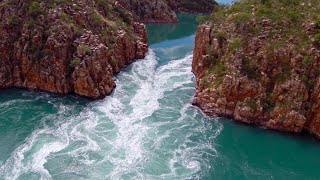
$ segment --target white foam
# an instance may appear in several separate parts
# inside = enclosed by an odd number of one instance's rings
[[[146,163],[154,158],[155,153],[146,148],[146,143],[154,143],[153,150],[161,150],[163,142],[167,139],[186,129],[193,129],[179,136],[174,143],[180,143],[177,149],[170,149],[170,154],[173,158],[169,160],[166,165],[171,171],[156,178],[161,179],[184,179],[200,171],[204,165],[210,167],[207,161],[199,158],[204,151],[209,149],[212,156],[216,156],[216,151],[210,141],[212,137],[204,137],[192,147],[188,147],[187,143],[193,143],[190,138],[194,132],[201,134],[204,130],[209,129],[204,124],[200,125],[192,121],[198,112],[194,112],[190,116],[191,103],[186,103],[177,97],[177,105],[161,104],[159,100],[163,100],[165,93],[177,90],[194,90],[191,69],[192,54],[180,60],[174,60],[163,66],[157,67],[157,57],[151,49],[145,59],[132,64],[128,71],[121,72],[117,78],[117,87],[112,95],[100,101],[91,104],[77,116],[72,116],[58,123],[53,127],[46,127],[33,133],[26,142],[16,149],[9,159],[0,169],[0,175],[8,179],[16,179],[22,174],[28,172],[35,172],[40,175],[42,179],[53,179],[47,168],[46,163],[58,156],[67,158],[71,157],[85,167],[75,167],[83,170],[65,168],[63,173],[88,173],[84,175],[99,174],[97,169],[104,169],[99,166],[107,162],[113,166],[108,174],[101,173],[101,179],[123,179],[123,175],[132,174],[133,179],[154,179],[154,176],[144,173]],[[161,109],[178,112],[179,117],[173,121],[169,114],[162,114],[163,121],[147,123],[144,121]],[[60,120],[65,118],[65,113],[70,111],[71,108],[61,105],[55,107],[59,109],[58,116]],[[176,163],[186,169],[184,174],[178,176]],[[91,159],[88,154],[94,152],[100,155],[104,159]],[[97,127],[106,124],[111,124],[112,128],[105,130]],[[150,137],[149,132],[156,133],[157,137]],[[159,129],[164,126],[171,127],[164,131]],[[217,134],[221,133],[218,128]],[[134,87],[133,90],[127,87]],[[56,166],[63,166],[62,163]],[[198,127],[199,132],[195,131]],[[77,142],[85,142],[80,144]]]

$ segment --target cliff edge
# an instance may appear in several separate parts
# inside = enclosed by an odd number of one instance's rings
[[[212,0],[155,0],[119,0],[120,5],[121,4],[128,10],[132,13],[135,20],[139,22],[150,23],[173,23],[178,21],[176,13],[182,13],[205,14],[211,14],[214,8],[218,6],[216,2]]]
[[[113,78],[113,74],[119,72],[120,69],[131,63],[135,59],[143,58],[148,49],[146,30],[145,25],[135,22],[130,14],[118,3],[112,0],[84,0],[70,1],[54,0],[47,2],[36,0],[5,0],[0,2],[0,16],[2,20],[0,23],[0,88],[8,88],[13,87],[44,91],[63,94],[73,93],[94,99],[101,98],[111,93],[115,85]]]
[[[229,7],[217,8],[212,16],[204,19],[205,23],[198,28],[196,38],[192,68],[197,80],[197,90],[193,103],[198,106],[207,114],[230,117],[242,122],[257,125],[276,130],[297,133],[306,131],[320,138],[320,18],[317,14],[320,10],[320,5],[318,1],[314,0],[288,1],[274,0],[240,0]]]

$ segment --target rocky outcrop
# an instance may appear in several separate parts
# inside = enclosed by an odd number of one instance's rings
[[[139,22],[150,23],[158,23],[173,22],[177,22],[177,17],[174,11],[169,7],[167,2],[164,0],[151,0],[153,1],[147,0],[119,0],[120,5],[121,4],[128,10],[132,13],[135,20]]]
[[[196,1],[188,0],[151,0],[153,1],[147,0],[119,0],[119,3],[122,5],[132,13],[135,20],[140,22],[151,23],[170,23],[178,21],[176,13],[184,13],[205,14],[211,14],[214,8],[218,5],[215,1],[211,0],[200,0]]]
[[[297,133],[306,131],[320,138],[320,95],[320,80],[319,76],[320,62],[320,21],[310,14],[314,12],[308,10],[312,7],[320,8],[313,2],[300,2],[296,4],[286,4],[282,1],[270,0],[273,4],[261,4],[261,2],[241,1],[227,9],[222,9],[209,18],[207,22],[199,27],[196,38],[192,68],[197,80],[197,90],[193,103],[198,106],[207,114],[230,117],[242,122],[257,125],[276,130]],[[280,8],[282,13],[277,13]],[[292,16],[291,12],[297,13]],[[275,19],[274,13],[278,15]]]
[[[167,0],[168,5],[176,12],[179,13],[183,13],[202,14],[211,14],[214,8],[218,6],[218,4],[216,1],[212,0],[171,0]]]
[[[146,31],[145,25],[134,22],[130,14],[121,6],[115,2],[109,1],[92,0],[66,1],[53,1],[49,3],[38,1],[16,0],[1,1],[0,10],[0,16],[2,20],[0,24],[0,32],[2,36],[0,39],[0,88],[4,88],[17,87],[63,94],[73,93],[90,98],[101,98],[111,93],[115,85],[113,78],[114,73],[118,72],[124,67],[137,59],[143,58],[148,49]]]

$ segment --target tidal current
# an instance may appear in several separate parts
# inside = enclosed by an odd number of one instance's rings
[[[106,179],[168,180],[185,179],[238,179],[320,179],[319,169],[320,165],[320,143],[310,137],[287,135],[235,123],[231,120],[205,116],[198,108],[191,106],[191,100],[195,93],[195,86],[194,77],[191,71],[192,52],[197,24],[193,15],[179,15],[180,20],[179,24],[157,24],[148,26],[148,34],[151,46],[145,59],[138,60],[116,76],[117,86],[112,95],[102,100],[92,102],[82,98],[74,96],[63,97],[46,93],[31,92],[11,89],[0,92],[0,179],[9,180],[19,179],[23,180],[44,179],[62,180],[91,179],[95,180]]]

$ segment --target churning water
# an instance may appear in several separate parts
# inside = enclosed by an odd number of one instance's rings
[[[117,87],[111,96],[99,101],[91,102],[74,96],[64,97],[42,93],[35,93],[19,90],[8,90],[0,92],[0,179],[18,179],[25,180],[42,179],[67,180],[80,179],[164,179],[319,179],[318,170],[320,166],[320,146],[310,138],[300,138],[274,133],[233,123],[229,120],[205,117],[197,108],[193,107],[190,103],[195,92],[194,78],[191,72],[192,54],[196,25],[194,16],[188,15],[180,15],[180,24],[170,24],[152,25],[148,26],[151,47],[145,59],[139,60],[126,68],[123,72],[117,75]]]

